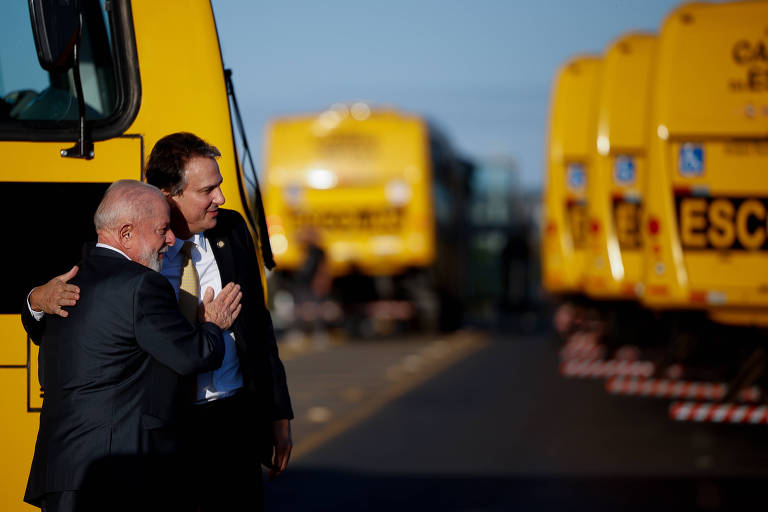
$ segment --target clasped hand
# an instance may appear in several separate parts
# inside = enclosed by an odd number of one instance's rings
[[[242,308],[240,302],[242,298],[242,293],[240,285],[230,281],[214,299],[214,290],[210,286],[206,289],[201,303],[198,310],[198,319],[202,322],[211,322],[215,324],[223,330],[228,330],[231,326],[239,314]]]

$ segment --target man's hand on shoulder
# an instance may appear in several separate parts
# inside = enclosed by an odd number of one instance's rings
[[[66,306],[74,306],[80,298],[80,291],[79,287],[68,283],[77,273],[79,268],[75,266],[66,273],[55,277],[42,286],[37,287],[32,290],[29,296],[29,304],[32,310],[38,312],[43,312],[47,314],[54,314],[64,317],[68,317],[68,312],[61,307]]]
[[[200,322],[211,322],[215,324],[223,330],[229,329],[234,321],[240,313],[242,306],[240,303],[242,296],[240,285],[230,282],[221,291],[214,299],[214,293],[212,288],[208,287],[204,293],[203,300],[199,308],[198,314]]]
[[[277,477],[286,469],[291,453],[293,444],[289,419],[281,419],[273,421],[273,431],[275,447],[274,448],[274,459],[269,472],[269,479],[271,480]]]

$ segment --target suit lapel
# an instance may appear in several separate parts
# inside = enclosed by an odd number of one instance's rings
[[[236,269],[231,237],[229,236],[230,230],[225,227],[221,217],[216,227],[204,233],[211,246],[219,271],[221,279],[222,288],[231,282],[238,282],[236,278]],[[241,319],[239,316],[232,325],[231,330],[235,335],[236,345],[241,346],[244,342],[244,337],[240,331]]]
[[[221,277],[222,287],[230,282],[235,281],[235,263],[229,238],[218,230],[213,229],[205,232],[206,237],[211,246],[219,271]]]

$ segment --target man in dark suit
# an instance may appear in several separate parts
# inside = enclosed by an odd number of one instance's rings
[[[146,166],[147,182],[162,189],[171,208],[171,222],[178,239],[164,260],[162,272],[178,291],[183,261],[181,249],[185,241],[193,243],[191,257],[199,275],[200,287],[208,285],[214,288],[230,280],[242,285],[242,313],[224,334],[225,356],[220,370],[199,373],[194,400],[191,442],[200,467],[204,468],[207,484],[200,489],[199,503],[201,511],[224,510],[260,510],[263,506],[260,460],[269,465],[271,478],[277,476],[287,465],[292,446],[290,422],[293,416],[284,369],[279,357],[270,315],[265,305],[260,266],[253,239],[243,218],[237,212],[220,208],[225,200],[220,187],[222,180],[217,161],[220,151],[191,133],[175,133],[158,140],[151,153]]]
[[[292,447],[290,421],[293,417],[284,368],[279,357],[270,315],[266,308],[258,258],[252,237],[244,220],[237,212],[220,208],[225,199],[221,190],[222,177],[216,160],[220,155],[219,150],[191,133],[174,133],[159,140],[152,150],[146,166],[147,182],[162,190],[171,208],[171,226],[178,239],[164,258],[161,271],[178,295],[185,261],[191,257],[199,279],[199,290],[209,285],[216,292],[224,282],[234,281],[241,286],[243,312],[224,333],[225,353],[221,369],[198,374],[196,389],[190,391],[189,401],[194,403],[189,439],[196,466],[204,470],[205,484],[198,486],[200,512],[216,510],[257,510],[263,508],[263,493],[259,460],[267,463],[272,479],[286,468]],[[32,290],[28,297],[28,308],[52,315],[66,315],[62,307],[76,303],[81,295],[76,283],[66,282],[79,271],[75,268]],[[182,253],[185,241],[194,244],[188,256]]]
[[[215,369],[221,364],[224,348],[222,335],[241,311],[239,286],[230,283],[214,301],[212,292],[208,290],[199,311],[200,323],[193,326],[181,315],[170,284],[158,271],[165,252],[175,243],[167,201],[157,189],[144,183],[126,180],[114,183],[107,191],[94,217],[99,243],[86,257],[71,285],[83,291],[76,306],[69,309],[67,317],[52,314],[38,321],[26,310],[22,318],[31,338],[41,343],[42,383],[45,391],[37,443],[24,500],[49,512],[91,509],[124,510],[129,502],[145,510],[159,503],[142,501],[150,498],[147,486],[154,484],[145,471],[158,466],[174,469],[180,441],[176,428],[181,376]],[[180,503],[178,494],[169,497],[168,503]],[[162,487],[168,493],[179,489]],[[109,494],[110,502],[99,501]]]

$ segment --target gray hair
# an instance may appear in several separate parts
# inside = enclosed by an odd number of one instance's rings
[[[126,179],[115,181],[107,190],[94,215],[94,225],[97,232],[107,229],[118,228],[123,222],[137,222],[155,215],[155,203],[149,199],[155,196],[165,202],[165,198],[159,189],[151,185],[139,181]]]

